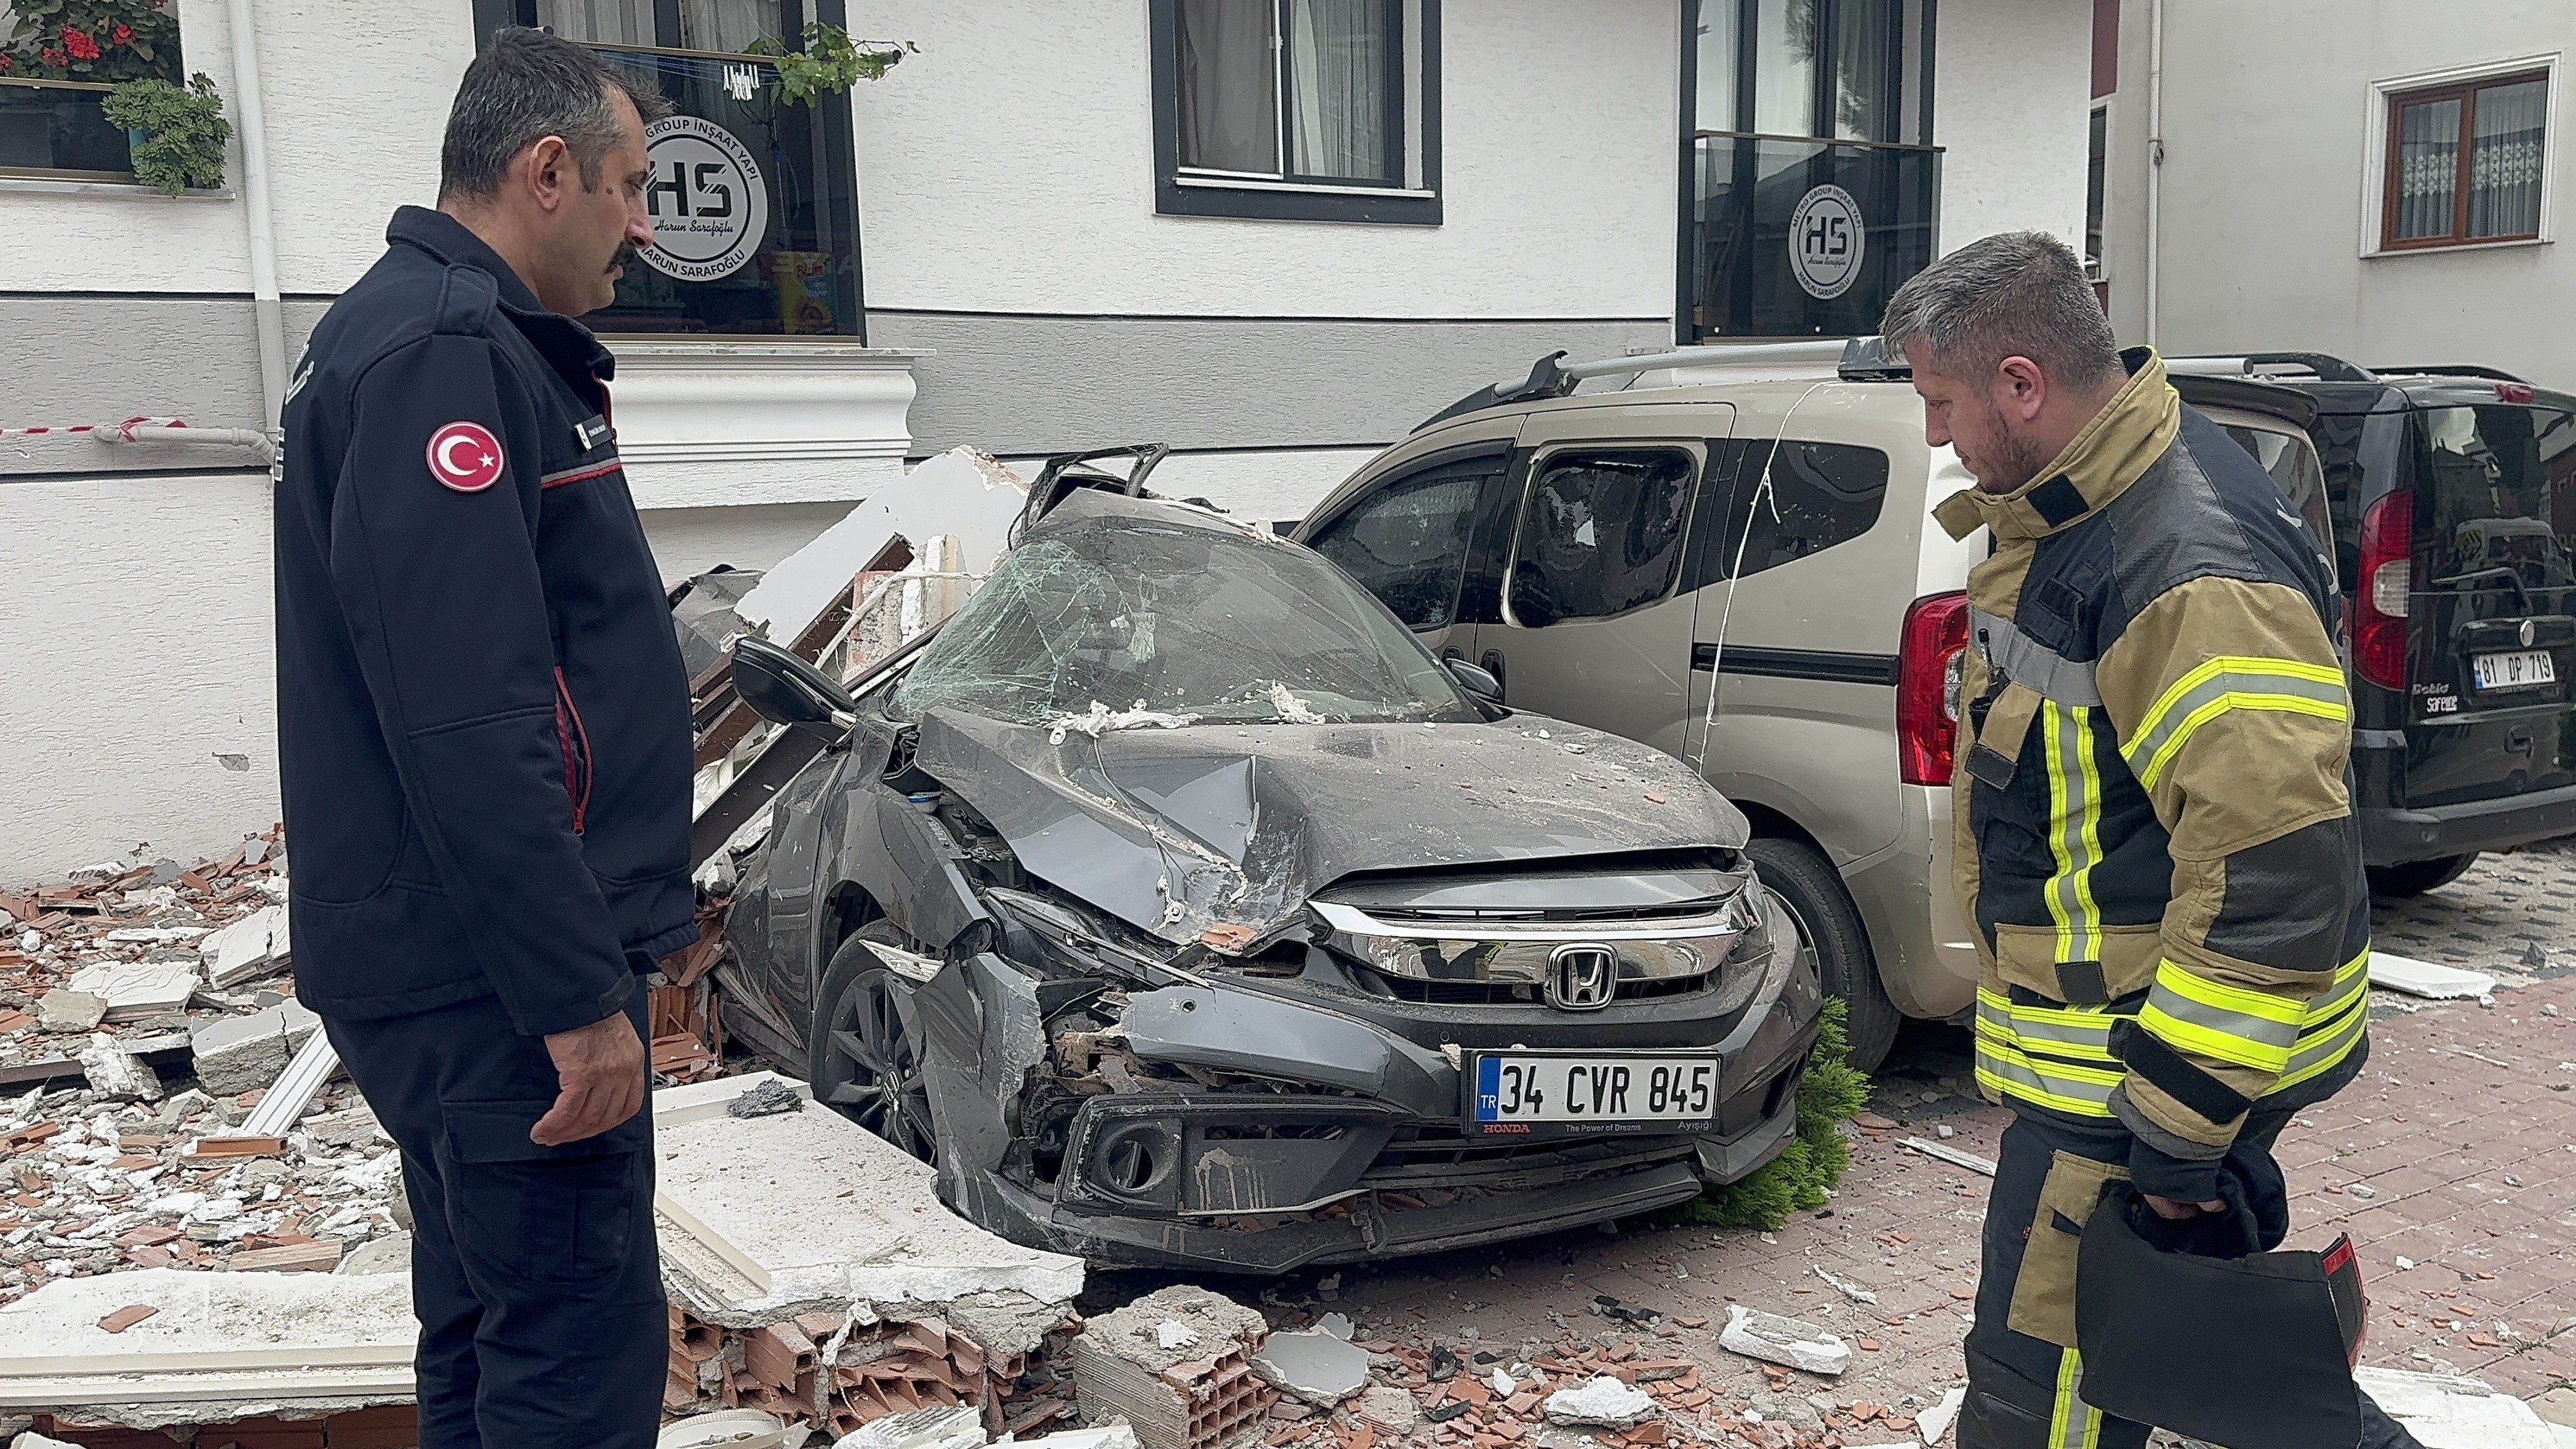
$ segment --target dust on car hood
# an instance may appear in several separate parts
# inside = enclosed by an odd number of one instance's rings
[[[1311,891],[1359,872],[1549,860],[1641,851],[1743,846],[1749,833],[1743,815],[1675,758],[1629,740],[1523,713],[1497,723],[1224,724],[1050,736],[1050,730],[935,707],[920,718],[916,761],[991,821],[1029,872],[1162,939],[1238,951],[1297,920]]]

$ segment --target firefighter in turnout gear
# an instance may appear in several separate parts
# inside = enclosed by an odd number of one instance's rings
[[[2333,639],[2338,600],[2328,564],[2267,473],[2217,426],[2179,401],[2152,352],[2120,355],[2075,256],[2055,238],[2029,232],[1985,238],[1933,264],[1892,298],[1883,330],[1908,355],[1932,445],[1950,444],[1978,483],[1934,511],[1952,537],[1988,532],[1992,550],[1970,573],[1971,625],[1953,789],[1955,883],[1980,951],[1974,1070],[1984,1096],[2013,1108],[1986,1220],[1961,1449],[2137,1449],[2150,1428],[2087,1405],[2074,1329],[2079,1235],[2106,1183],[2128,1179],[2170,1221],[2229,1210],[2247,1182],[2278,1184],[2267,1149],[2295,1110],[2329,1096],[2356,1076],[2366,1057],[2368,897],[2349,799],[2347,689]],[[2412,1442],[2363,1397],[2367,1446]]]

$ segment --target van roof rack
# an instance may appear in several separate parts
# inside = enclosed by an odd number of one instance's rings
[[[2372,371],[2383,376],[2457,376],[2526,384],[2528,379],[2500,369],[2477,365],[2453,364],[2435,365],[2390,365],[2374,366]]]
[[[1843,381],[1903,380],[1911,375],[1900,354],[1891,365],[1882,339],[1874,336],[1780,343],[1703,346],[1566,364],[1564,349],[1539,357],[1526,378],[1500,382],[1476,390],[1421,422],[1414,433],[1454,417],[1512,403],[1559,398],[1572,394],[1580,382],[1594,377],[1627,376],[1671,368],[1781,364],[1819,365],[1833,361]]]
[[[2321,381],[2366,383],[2378,380],[2373,372],[2328,354],[2305,351],[2279,351],[2238,354],[2207,354],[2164,358],[2169,369],[2205,373],[2215,370],[2259,377],[2267,371],[2305,370]]]

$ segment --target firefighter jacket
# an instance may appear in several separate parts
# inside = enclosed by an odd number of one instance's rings
[[[2348,689],[2329,630],[2339,604],[2327,564],[2267,473],[2216,425],[2179,401],[2153,353],[2135,351],[2130,382],[2034,481],[2009,494],[1957,493],[1935,511],[1953,538],[1990,528],[1994,550],[1970,575],[1971,633],[1954,795],[1956,887],[1980,948],[1975,1075],[1988,1098],[2070,1119],[2115,1119],[2135,1134],[2131,1172],[2145,1191],[2197,1200],[2213,1198],[2218,1168],[2253,1103],[2288,1107],[2329,1095],[2361,1068],[2367,1005],[2368,898],[2350,804]]]

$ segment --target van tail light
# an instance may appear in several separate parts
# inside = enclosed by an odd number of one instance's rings
[[[1966,594],[1954,592],[1920,598],[1908,608],[1903,624],[1897,675],[1897,723],[1901,776],[1908,785],[1946,785],[1951,782],[1962,700],[1966,649],[1969,641],[1969,608]]]
[[[2385,495],[2368,509],[2362,523],[2353,656],[2355,669],[2369,683],[2395,691],[2405,689],[2413,523],[2413,494],[2401,489]]]

